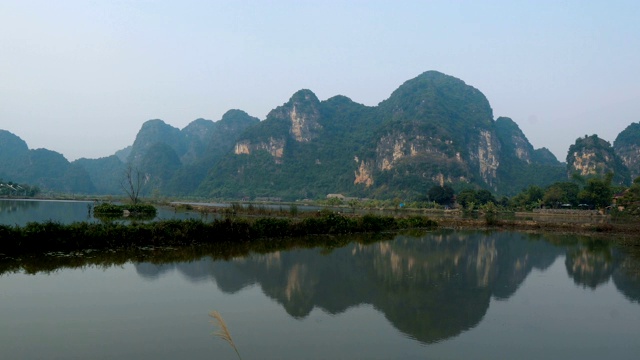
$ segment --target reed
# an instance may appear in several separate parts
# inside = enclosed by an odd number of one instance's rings
[[[212,322],[218,329],[218,331],[214,332],[213,335],[222,339],[228,343],[234,350],[240,360],[242,359],[236,346],[233,340],[226,324],[220,313],[216,311],[213,311],[208,314],[214,319]]]

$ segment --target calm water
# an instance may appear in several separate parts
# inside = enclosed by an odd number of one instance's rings
[[[414,237],[399,235],[375,242],[354,242],[337,249],[292,249],[227,259],[198,249],[137,252],[133,254],[91,254],[81,257],[50,257],[12,262],[0,259],[0,346],[2,359],[237,359],[229,345],[211,334],[217,330],[207,313],[216,310],[222,314],[244,359],[637,359],[640,349],[640,261],[605,242],[558,235],[546,236],[507,232],[470,232],[437,231]]]
[[[41,222],[50,220],[66,224],[81,221],[88,221],[92,222],[100,220],[94,218],[89,210],[95,203],[91,201],[67,201],[53,200],[49,201],[41,200],[26,200],[0,199],[0,224],[5,225],[16,225],[23,226],[29,221]],[[168,207],[158,207],[157,219],[175,219],[198,218],[202,216],[196,212],[177,212],[173,209]]]
[[[215,309],[222,314],[244,359],[415,359],[518,358],[635,359],[640,350],[640,281],[638,260],[604,244],[562,237],[550,239],[517,233],[441,232],[416,237],[398,236],[390,240],[368,244],[354,243],[339,249],[295,249],[225,260],[213,260],[211,256],[199,256],[179,263],[166,263],[163,258],[113,265],[103,258],[86,261],[103,264],[59,268],[44,273],[33,267],[0,275],[0,347],[3,359],[50,358],[81,359],[176,359],[235,359],[235,354],[225,342],[211,335],[216,330],[207,314]]]

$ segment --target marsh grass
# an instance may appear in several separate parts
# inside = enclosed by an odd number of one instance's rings
[[[236,346],[232,338],[229,330],[225,322],[220,313],[216,311],[213,311],[208,314],[215,320],[210,321],[219,329],[215,332],[212,335],[220,338],[227,342],[234,350],[240,360],[242,359]]]

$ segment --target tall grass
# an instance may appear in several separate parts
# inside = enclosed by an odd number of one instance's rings
[[[228,343],[232,347],[236,353],[239,359],[241,360],[241,357],[237,348],[233,340],[226,324],[224,320],[220,314],[216,311],[212,311],[209,315],[214,319],[212,323],[217,326],[219,330],[213,333],[213,335],[222,339]]]

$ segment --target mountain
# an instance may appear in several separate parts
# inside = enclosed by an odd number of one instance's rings
[[[226,154],[197,190],[203,196],[232,198],[273,196],[289,199],[324,197],[327,193],[343,193],[356,196],[419,198],[434,184],[450,183],[457,187],[474,186],[506,194],[518,192],[527,184],[544,185],[564,179],[565,169],[549,151],[536,151],[512,120],[503,117],[495,121],[488,101],[480,91],[453,77],[434,71],[430,71],[406,82],[376,107],[366,107],[340,95],[321,102],[310,90],[299,90],[284,104],[271,111],[265,120],[245,132],[235,144],[233,152]]]
[[[629,169],[631,178],[634,179],[640,176],[640,123],[632,123],[617,136],[613,144],[614,151],[620,158],[627,167]]]
[[[558,161],[548,149],[534,149],[518,126],[511,118],[499,117],[495,123],[495,130],[501,145],[501,161],[497,175],[503,193],[514,194],[531,185],[547,185],[563,179],[566,173],[566,166]]]
[[[90,193],[96,191],[85,168],[69,163],[62,154],[46,149],[29,149],[25,141],[14,134],[4,130],[0,130],[0,179],[37,186],[45,190],[72,193]]]
[[[177,195],[192,195],[205,178],[211,169],[215,167],[221,157],[233,149],[234,143],[245,130],[259,123],[259,119],[251,116],[241,110],[232,109],[226,112],[219,121],[205,123],[199,120],[193,122],[182,130],[192,151],[190,156],[183,159],[186,163],[174,172],[162,191]]]
[[[428,71],[404,83],[376,106],[365,106],[339,94],[321,102],[310,89],[296,91],[287,102],[275,108],[261,121],[241,110],[229,110],[218,122],[199,118],[180,130],[157,118],[144,122],[132,144],[108,157],[97,159],[80,159],[70,163],[60,154],[44,149],[30,150],[25,142],[7,131],[0,131],[0,178],[30,183],[54,191],[106,194],[120,194],[124,169],[129,165],[144,174],[145,182],[142,194],[238,199],[242,198],[275,197],[286,199],[322,198],[331,193],[341,193],[345,196],[421,200],[432,186],[447,184],[457,191],[467,188],[485,189],[499,195],[514,195],[530,185],[544,186],[564,180],[575,172],[587,176],[598,176],[610,171],[616,174],[614,181],[621,184],[629,183],[630,175],[640,176],[640,124],[632,124],[618,136],[613,147],[596,136],[578,139],[569,151],[566,164],[560,162],[547,148],[535,149],[515,122],[506,116],[495,119],[490,104],[481,91],[454,77],[435,71]]]
[[[135,139],[128,157],[126,160],[135,166],[139,166],[148,150],[158,143],[162,143],[171,147],[178,156],[183,156],[186,152],[186,147],[184,135],[179,129],[169,125],[159,119],[145,121],[142,126]]]
[[[615,153],[613,148],[610,143],[600,138],[596,135],[582,137],[578,138],[574,144],[570,146],[567,157],[567,165],[568,177],[575,173],[581,176],[586,177],[597,176],[601,177],[610,172],[614,173],[613,183],[625,185],[630,184],[630,175],[629,170],[625,165],[620,157]]]
[[[121,183],[123,179],[123,174],[126,167],[125,163],[116,155],[111,155],[111,156],[95,159],[91,159],[83,158],[75,160],[73,163],[83,168],[89,175],[91,181],[95,188],[95,194],[120,194],[123,190]]]

